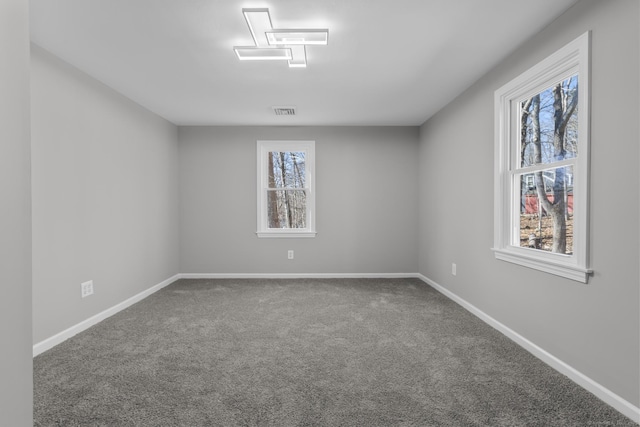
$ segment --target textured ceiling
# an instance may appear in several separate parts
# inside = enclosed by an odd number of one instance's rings
[[[281,0],[259,1],[214,0],[30,0],[32,41],[150,110],[178,125],[419,125],[458,95],[508,54],[570,7],[577,0]],[[286,61],[238,61],[232,46],[254,44],[241,10],[247,8],[268,7],[275,28],[329,28],[329,45],[307,47],[308,68],[288,68]],[[271,106],[296,106],[297,116],[275,116]]]

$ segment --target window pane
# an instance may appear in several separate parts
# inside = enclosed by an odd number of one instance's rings
[[[572,254],[573,250],[573,166],[567,166],[533,173],[520,175],[520,214],[519,218],[520,246],[551,252],[566,254]]]
[[[278,152],[268,152],[268,162],[269,160],[268,170],[269,188],[305,188],[305,152],[276,151]]]
[[[269,190],[267,195],[268,211],[268,228],[275,228],[284,229],[293,228],[306,228],[306,211],[307,207],[306,198],[306,192],[303,190]]]
[[[538,164],[547,164],[577,156],[578,124],[578,75],[575,75],[527,99],[520,102],[520,166],[525,167]]]

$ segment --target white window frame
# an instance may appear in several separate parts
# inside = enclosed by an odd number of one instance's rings
[[[582,35],[499,89],[495,93],[495,152],[494,175],[494,253],[496,258],[584,283],[588,283],[588,277],[593,272],[589,267],[589,135],[590,131],[589,70],[590,32]],[[579,77],[578,90],[578,156],[570,161],[574,168],[573,255],[551,253],[531,248],[520,247],[514,236],[519,236],[520,189],[514,171],[518,165],[520,140],[519,131],[519,103],[577,73]],[[562,165],[550,164],[549,168]]]
[[[261,238],[308,238],[316,236],[315,217],[315,141],[289,141],[257,140],[257,236]],[[268,184],[268,153],[274,151],[305,152],[305,189],[307,201],[306,223],[307,227],[303,229],[268,228],[267,200]]]

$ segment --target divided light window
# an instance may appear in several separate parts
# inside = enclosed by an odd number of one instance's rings
[[[258,163],[258,218],[257,233],[258,237],[315,237],[315,220],[314,163],[315,141],[258,141],[257,145]]]
[[[498,90],[495,95],[496,112],[494,250],[496,258],[586,283],[591,272],[588,268],[588,168],[589,122],[589,32],[581,36]]]

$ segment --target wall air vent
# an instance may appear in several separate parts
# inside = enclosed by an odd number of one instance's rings
[[[273,109],[276,115],[283,116],[292,116],[296,115],[296,108],[294,107],[273,107]]]

